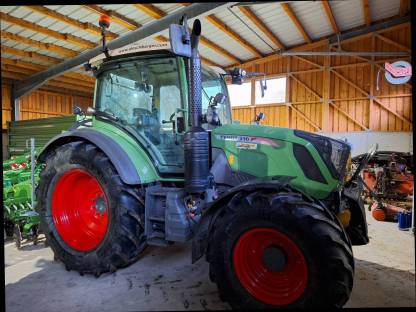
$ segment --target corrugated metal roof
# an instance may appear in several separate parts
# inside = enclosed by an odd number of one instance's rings
[[[226,5],[209,13],[213,14],[243,39],[264,55],[271,53],[278,48],[257,26],[236,7],[228,9]],[[279,2],[253,4],[249,8],[287,48],[302,44],[305,40],[282,8]],[[60,33],[69,34],[88,41],[96,45],[101,44],[101,39],[98,35],[36,12],[25,6],[2,6],[0,10],[2,12]],[[288,2],[310,37],[315,40],[332,34],[332,28],[330,24],[320,1],[291,1]],[[365,24],[362,6],[362,0],[351,0],[347,1],[329,1],[339,29],[343,31]],[[242,61],[253,59],[254,55],[235,40],[203,18],[207,13],[201,15],[202,29],[202,35]],[[50,43],[79,52],[86,50],[84,47],[15,25],[1,20],[1,30],[44,43]],[[88,9],[83,5],[48,5],[44,7],[83,23],[90,23],[98,27],[98,14]],[[105,4],[98,6],[105,10],[111,10],[125,17],[142,25],[150,22],[155,19],[131,4]],[[371,19],[374,21],[395,16],[399,13],[400,0],[369,0]],[[200,44],[200,55],[222,66],[231,65],[234,61],[211,48]],[[0,42],[6,46],[25,51],[33,51],[37,53],[61,59],[68,58],[52,51],[47,51],[25,44],[3,39]],[[173,3],[156,3],[152,5],[168,14],[182,8],[183,4]],[[130,31],[123,26],[113,22],[110,27],[110,31],[119,35],[123,35]],[[28,59],[29,62],[47,64],[47,63],[33,59]],[[1,57],[23,58],[3,53]],[[168,38],[168,31],[164,30],[161,34]],[[191,26],[192,19],[188,22]]]

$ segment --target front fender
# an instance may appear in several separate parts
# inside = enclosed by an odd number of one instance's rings
[[[103,151],[109,158],[115,167],[123,182],[130,185],[140,184],[141,180],[134,164],[124,149],[114,140],[108,136],[100,132],[90,129],[83,128],[65,132],[57,136],[50,140],[44,147],[37,158],[38,162],[44,162],[47,154],[56,147],[67,143],[82,140],[87,141],[95,145]]]
[[[211,233],[212,225],[215,223],[216,219],[222,210],[226,205],[236,194],[242,191],[250,191],[270,189],[277,190],[289,184],[294,177],[284,176],[278,176],[280,177],[254,179],[231,188],[217,199],[211,203],[209,205],[204,211],[196,230],[192,245],[192,264],[198,260],[205,254],[207,250],[209,237]]]

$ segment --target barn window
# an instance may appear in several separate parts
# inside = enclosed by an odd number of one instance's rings
[[[228,84],[227,86],[231,104],[232,107],[237,106],[247,106],[251,105],[251,82],[246,82],[240,85],[232,84]]]
[[[275,78],[267,79],[267,89],[264,93],[264,97],[261,96],[261,92],[260,81],[255,81],[255,104],[271,104],[282,103],[286,102],[286,77]]]

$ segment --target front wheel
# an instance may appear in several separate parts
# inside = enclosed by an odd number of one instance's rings
[[[45,235],[48,243],[54,252],[56,258],[64,263],[67,270],[77,270],[80,274],[89,273],[98,275],[108,271],[112,272],[119,268],[127,266],[137,260],[146,245],[144,234],[144,208],[140,201],[138,186],[126,185],[121,179],[108,157],[94,145],[83,141],[69,143],[58,147],[47,156],[44,167],[40,175],[40,180],[36,195],[38,199],[37,210],[41,218],[41,228]]]
[[[210,277],[217,284],[221,298],[237,309],[263,309],[283,307],[342,307],[349,298],[353,286],[354,263],[350,242],[338,220],[322,206],[312,202],[297,192],[288,189],[278,193],[262,191],[237,194],[223,210],[215,223],[209,243],[207,258],[210,264]]]

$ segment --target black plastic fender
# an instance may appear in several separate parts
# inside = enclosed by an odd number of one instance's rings
[[[210,235],[212,227],[216,220],[219,214],[225,206],[226,203],[232,199],[232,197],[241,191],[252,191],[262,189],[269,189],[278,190],[282,187],[288,185],[291,180],[296,177],[284,176],[278,176],[278,177],[258,179],[253,179],[231,188],[214,201],[210,203],[208,207],[204,211],[202,215],[198,226],[196,230],[192,245],[192,263],[194,263],[202,257],[206,253],[208,245],[208,239]]]
[[[82,128],[80,129],[65,132],[51,139],[45,146],[37,158],[38,162],[43,162],[47,154],[57,146],[76,141],[84,140],[96,145],[99,148],[108,156],[115,167],[123,182],[130,185],[140,184],[140,178],[132,161],[128,155],[116,141],[104,134],[94,130]]]

